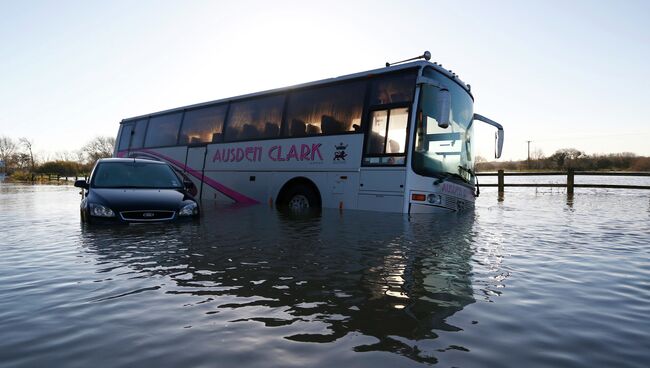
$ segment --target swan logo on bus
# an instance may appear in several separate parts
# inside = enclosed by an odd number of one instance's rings
[[[336,151],[335,150],[333,161],[337,161],[341,160],[344,161],[347,156],[346,149],[348,145],[342,142],[337,145],[335,145]]]

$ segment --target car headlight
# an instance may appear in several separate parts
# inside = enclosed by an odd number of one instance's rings
[[[111,209],[99,204],[91,203],[89,205],[90,210],[90,214],[93,216],[100,217],[115,217],[115,214]]]
[[[198,207],[196,203],[192,202],[182,207],[179,212],[179,216],[189,216],[196,215],[198,212]]]

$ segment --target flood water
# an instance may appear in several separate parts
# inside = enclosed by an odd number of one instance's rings
[[[577,190],[573,199],[557,191],[510,190],[501,202],[492,188],[483,189],[474,212],[440,217],[329,210],[315,216],[291,217],[265,207],[207,206],[199,224],[85,227],[79,223],[78,189],[68,186],[36,186],[0,184],[0,367],[400,367],[427,365],[467,367],[647,367],[650,357],[650,191]]]

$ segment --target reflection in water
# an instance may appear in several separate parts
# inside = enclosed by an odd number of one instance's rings
[[[79,191],[72,187],[1,184],[0,197],[0,366],[23,367],[210,367],[214,366],[343,367],[405,367],[438,362],[439,366],[520,367],[533,364],[546,367],[646,367],[648,362],[649,300],[650,202],[647,191],[577,190],[571,207],[564,193],[540,191],[536,196],[527,188],[509,190],[505,201],[496,201],[497,190],[489,187],[478,200],[475,213],[444,219],[346,211],[294,218],[266,208],[210,208],[200,224],[105,227],[83,227],[78,220]]]
[[[567,193],[566,204],[569,208],[573,208],[574,202],[574,193]]]
[[[355,352],[384,351],[400,354],[420,362],[434,363],[436,358],[419,350],[417,346],[420,341],[437,337],[436,331],[458,331],[447,319],[474,301],[471,282],[472,232],[474,214],[455,215],[447,218],[416,217],[408,218],[400,214],[325,211],[321,214],[297,217],[279,213],[270,208],[208,208],[200,224],[111,227],[82,227],[81,242],[95,258],[100,272],[110,273],[127,265],[128,271],[119,275],[127,278],[160,276],[175,283],[164,286],[165,293],[171,295],[192,295],[210,306],[207,315],[216,319],[222,311],[232,311],[238,317],[227,321],[233,323],[256,321],[266,328],[283,327],[277,330],[285,339],[306,343],[331,343],[351,333],[375,338],[373,342],[354,347]]]

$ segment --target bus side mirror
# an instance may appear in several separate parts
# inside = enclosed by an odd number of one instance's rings
[[[501,129],[495,133],[495,158],[499,158],[501,157],[504,140],[504,131],[505,130]]]
[[[495,158],[499,158],[501,157],[504,140],[504,130],[502,125],[494,121],[479,114],[473,114],[473,120],[478,120],[484,122],[497,128],[497,131],[495,135]]]
[[[444,129],[448,128],[450,120],[451,98],[449,90],[445,88],[441,88],[438,92],[436,100],[437,109],[438,113],[438,117],[437,121],[439,127]]]

